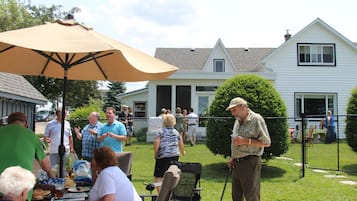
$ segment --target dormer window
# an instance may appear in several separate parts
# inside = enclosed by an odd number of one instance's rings
[[[216,72],[225,72],[225,60],[223,59],[214,59],[213,62],[213,71]]]
[[[297,44],[298,46],[298,65],[301,66],[336,66],[335,53],[335,44],[324,43],[320,44],[312,43],[314,44],[299,43],[301,44]]]

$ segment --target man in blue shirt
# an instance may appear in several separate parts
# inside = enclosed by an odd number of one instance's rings
[[[102,124],[99,122],[100,116],[98,112],[91,112],[88,118],[89,122],[82,130],[82,132],[80,132],[80,128],[76,127],[74,128],[75,134],[76,132],[77,139],[82,140],[82,158],[90,162],[92,161],[93,153],[94,149],[99,148],[101,145],[101,141],[100,143],[97,139],[97,135],[101,132]]]
[[[115,119],[116,110],[112,107],[108,107],[107,109],[106,107],[106,113],[107,123],[103,125],[101,132],[99,134],[98,140],[101,141],[103,146],[107,146],[111,148],[114,152],[122,152],[122,142],[125,142],[127,133],[126,128],[124,124],[116,120]]]

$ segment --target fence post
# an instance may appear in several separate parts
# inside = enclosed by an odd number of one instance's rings
[[[303,113],[301,113],[301,119],[302,117],[301,126],[301,130],[302,128],[301,132],[302,136],[301,140],[302,160],[302,164],[301,169],[302,167],[301,171],[302,173],[301,177],[304,177],[305,175],[305,170],[306,158],[305,153],[306,155],[305,144],[305,125],[304,127],[305,121],[305,114]]]

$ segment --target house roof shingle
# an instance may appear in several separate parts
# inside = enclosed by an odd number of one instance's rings
[[[23,77],[24,76],[8,73],[6,73],[0,72],[0,97],[6,97],[4,98],[14,99],[37,104],[45,104],[47,101],[47,99]]]
[[[197,71],[201,70],[204,66],[213,49],[214,48],[198,48],[194,49],[186,48],[157,48],[155,53],[155,57],[175,66],[179,67],[179,71],[186,71],[193,70]],[[241,71],[253,71],[257,68],[257,64],[265,57],[277,48],[226,48],[232,60],[237,67]]]

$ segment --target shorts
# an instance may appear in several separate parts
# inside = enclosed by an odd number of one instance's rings
[[[127,126],[126,130],[127,128],[127,135],[129,136],[133,136],[133,127],[131,126]]]
[[[187,136],[195,136],[196,134],[196,130],[197,126],[196,125],[194,126],[189,126],[187,134],[189,135]]]
[[[173,157],[168,157],[157,159],[156,159],[154,172],[154,176],[156,177],[160,177],[162,178],[165,172],[166,172],[173,161],[178,161],[179,157],[180,156],[175,156]]]

